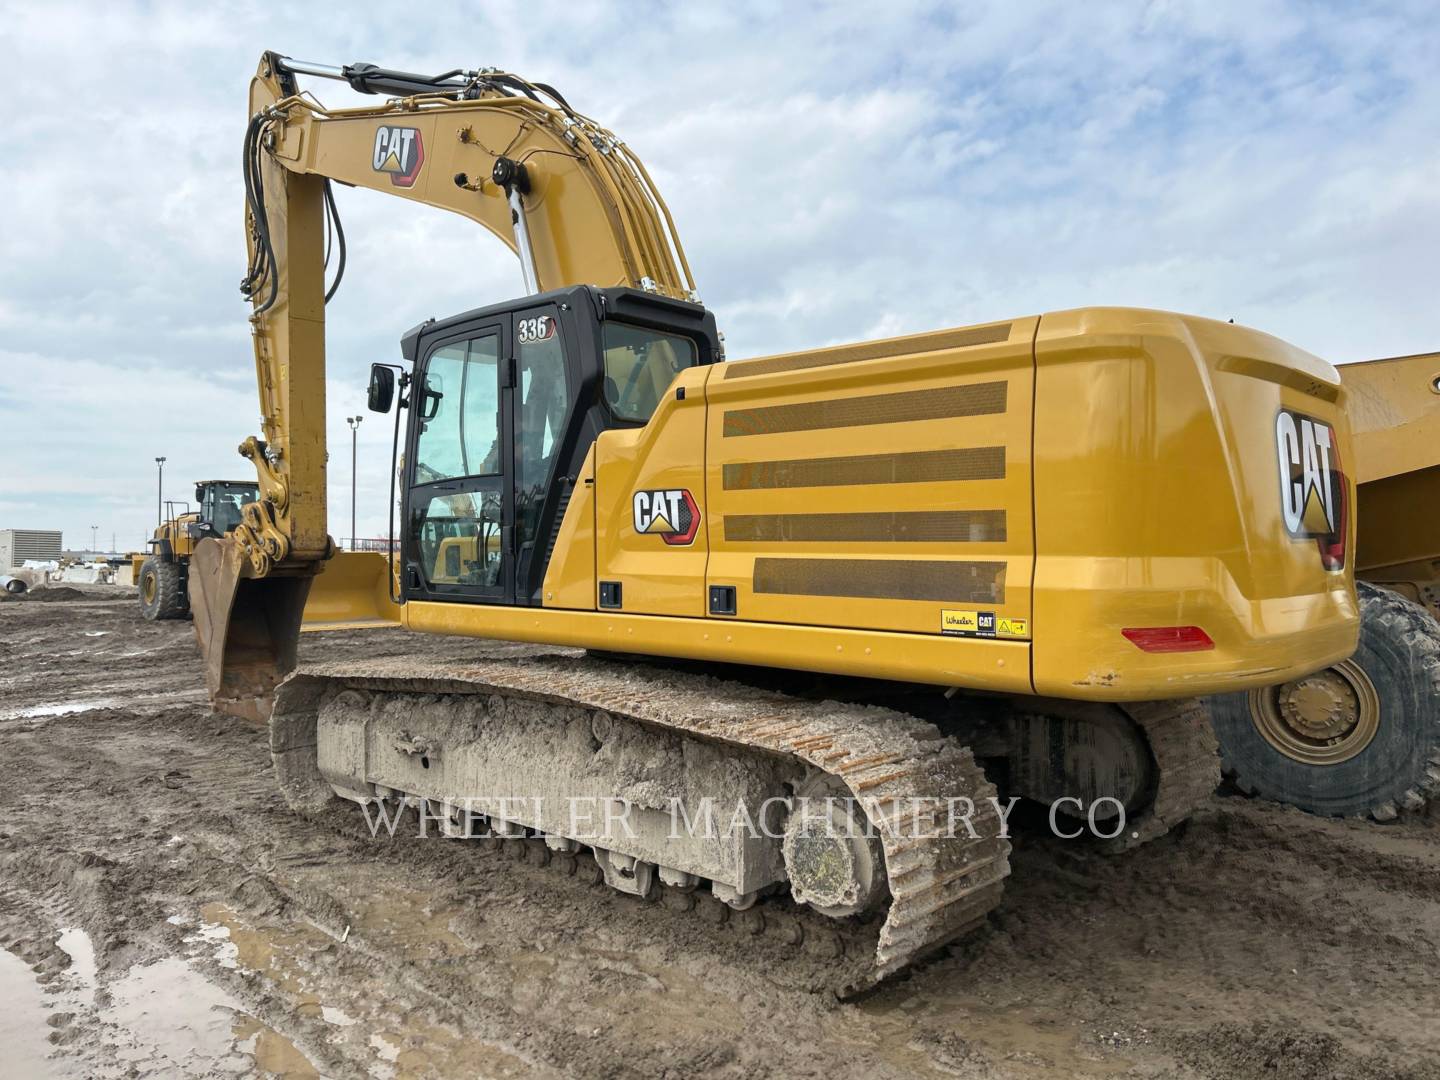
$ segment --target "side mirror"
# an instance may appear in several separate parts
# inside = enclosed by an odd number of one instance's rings
[[[393,405],[395,386],[395,371],[385,364],[374,363],[371,367],[367,399],[367,407],[371,412],[388,413]]]
[[[204,496],[204,488],[198,484],[195,489],[195,499],[198,504],[203,502]]]

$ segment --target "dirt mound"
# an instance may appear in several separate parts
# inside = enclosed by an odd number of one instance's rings
[[[46,602],[55,602],[79,600],[86,599],[86,594],[78,589],[66,586],[43,586],[29,590],[25,593],[20,595],[18,599],[24,600]]]

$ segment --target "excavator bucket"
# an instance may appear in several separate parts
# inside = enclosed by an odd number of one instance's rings
[[[272,575],[258,579],[249,577],[250,563],[241,546],[230,537],[203,539],[197,544],[189,568],[189,597],[198,641],[206,666],[206,683],[214,709],[262,724],[268,722],[276,686],[295,668],[300,622],[314,575]]]
[[[389,557],[379,552],[341,552],[324,562],[322,571],[313,580],[303,613],[302,632],[393,627],[400,625],[400,606],[392,600],[392,565]]]

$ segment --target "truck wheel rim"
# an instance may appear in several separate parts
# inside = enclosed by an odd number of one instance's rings
[[[156,583],[153,575],[145,575],[142,580],[141,590],[144,601],[148,604],[154,601],[156,594]]]
[[[1359,755],[1370,743],[1379,729],[1380,711],[1378,692],[1362,668],[1350,659],[1308,676],[1276,686],[1249,692],[1250,715],[1257,730],[1270,745],[1293,760],[1310,765],[1333,766]]]

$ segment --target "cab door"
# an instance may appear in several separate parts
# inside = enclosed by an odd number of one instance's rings
[[[553,302],[517,309],[512,318],[514,348],[510,379],[513,384],[510,399],[513,450],[510,488],[514,504],[515,603],[535,603],[548,553],[568,499],[569,487],[560,482],[564,462],[574,456],[575,432],[570,431],[575,380],[567,359],[559,311]]]
[[[503,317],[453,328],[427,343],[411,394],[412,428],[407,447],[408,483],[404,519],[404,590],[407,599],[513,603],[515,590],[514,489],[509,480],[514,474],[513,397],[509,318]]]

